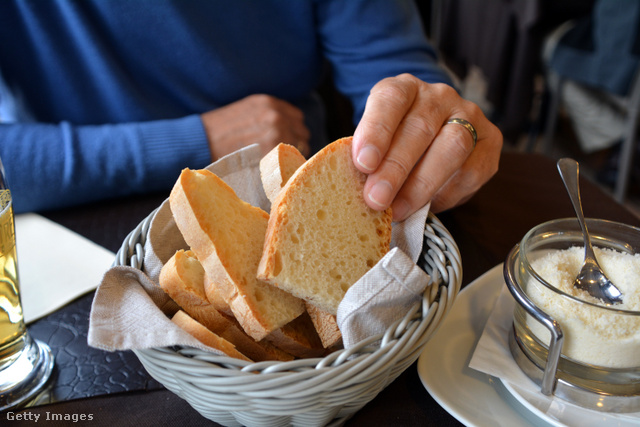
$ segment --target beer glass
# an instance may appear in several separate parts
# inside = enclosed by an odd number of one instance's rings
[[[11,193],[5,179],[4,169],[0,158],[0,411],[23,406],[37,395],[44,387],[52,371],[54,362],[50,348],[46,344],[32,338],[25,327],[20,296],[14,219]]]

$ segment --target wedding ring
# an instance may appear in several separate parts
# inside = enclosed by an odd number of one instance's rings
[[[459,118],[453,118],[449,120],[448,119],[447,124],[455,124],[460,125],[467,129],[470,133],[473,139],[473,149],[475,148],[477,141],[477,133],[474,127],[471,123],[466,120]]]

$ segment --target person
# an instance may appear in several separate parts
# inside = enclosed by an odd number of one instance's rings
[[[356,0],[254,1],[90,0],[60,0],[54,1],[8,0],[0,3],[0,152],[14,196],[14,209],[18,212],[52,210],[87,202],[171,188],[182,167],[199,168],[248,144],[258,143],[265,154],[280,141],[295,145],[308,156],[327,143],[321,102],[314,91],[328,68],[337,89],[352,102],[354,114],[353,164],[368,175],[363,196],[372,209],[394,208],[394,220],[403,219],[430,201],[435,212],[463,203],[497,171],[502,141],[500,131],[486,118],[478,106],[460,97],[426,39],[414,1]]]

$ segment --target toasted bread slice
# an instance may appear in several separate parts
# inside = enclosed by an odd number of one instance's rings
[[[337,314],[338,305],[350,287],[388,252],[391,238],[391,209],[376,211],[367,206],[363,197],[363,192],[366,175],[354,167],[351,155],[351,137],[332,142],[302,165],[289,180],[273,202],[263,251],[258,268],[257,278],[273,284],[333,315]]]
[[[180,310],[172,317],[172,321],[199,341],[208,346],[217,350],[230,357],[248,361],[252,361],[250,359],[238,351],[232,343],[212,332],[187,314],[186,312]]]
[[[306,160],[302,154],[293,146],[284,143],[280,143],[265,156],[261,160],[259,165],[262,183],[265,193],[272,203],[276,197],[289,179],[295,172]]]
[[[247,335],[235,319],[219,312],[208,300],[204,288],[205,271],[192,251],[178,250],[162,268],[159,279],[160,285],[165,292],[188,314],[195,320],[217,335],[234,344],[239,351],[254,361],[276,360],[287,361],[295,359],[292,355],[266,341],[257,342]]]
[[[170,194],[170,205],[175,221],[185,240],[200,261],[211,281],[219,286],[235,317],[248,335],[258,342],[273,331],[287,324],[304,312],[304,303],[287,292],[257,280],[256,271],[261,255],[269,215],[260,209],[242,201],[224,181],[210,171],[184,169]]]
[[[337,348],[342,346],[342,335],[336,320],[336,316],[324,311],[309,303],[306,303],[306,308],[312,322],[322,343],[323,347],[330,349]]]

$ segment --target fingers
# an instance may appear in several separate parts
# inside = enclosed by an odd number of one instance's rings
[[[396,78],[384,79],[373,87],[367,101],[364,113],[354,133],[352,147],[354,162],[357,168],[366,173],[370,173],[376,170],[382,160],[386,155],[397,129],[404,117],[406,105],[411,105],[414,101],[417,94],[417,88],[414,80],[400,76]]]
[[[420,160],[400,189],[392,205],[395,220],[402,220],[430,201],[432,211],[436,213],[462,204],[475,194],[498,170],[499,156],[502,145],[502,136],[495,126],[491,128],[490,135],[478,140],[476,147],[466,155],[454,152],[460,148],[461,142],[453,143],[455,138],[471,140],[469,133],[462,126],[457,132],[463,131],[461,135],[453,136],[447,134],[456,129],[451,125],[446,125],[433,143],[428,154]]]
[[[371,92],[362,120],[354,134],[353,151],[354,164],[362,171],[369,174],[364,191],[365,200],[370,207],[381,210],[391,206],[394,214],[394,220],[402,220],[432,200],[433,211],[450,208],[466,200],[496,172],[502,143],[502,136],[495,126],[488,121],[478,106],[461,98],[453,89],[446,85],[429,85],[410,75],[403,75],[381,81]],[[472,124],[476,131],[478,140],[474,151],[474,140],[469,129],[459,124],[446,124],[452,118],[461,118]]]
[[[468,139],[470,135],[456,135],[452,137],[445,132],[443,127],[443,132],[439,133],[430,145],[428,154],[423,155],[411,171],[405,176],[391,175],[399,189],[392,206],[395,220],[401,220],[431,200],[436,193],[463,164],[471,154],[472,148]],[[393,170],[384,170],[381,175],[393,174]]]

